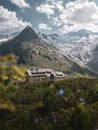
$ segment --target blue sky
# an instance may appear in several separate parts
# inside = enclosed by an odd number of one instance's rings
[[[86,29],[94,32],[98,32],[98,1],[96,0],[0,0],[0,34],[9,34],[15,32],[20,31],[28,25],[32,26],[37,32],[52,33],[58,33],[63,34],[67,33],[71,31],[77,31],[81,29]]]

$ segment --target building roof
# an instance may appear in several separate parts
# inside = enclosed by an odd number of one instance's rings
[[[53,70],[51,69],[37,69],[29,70],[28,68],[27,72],[29,76],[32,76],[36,74],[48,74],[53,73]]]
[[[37,75],[35,76],[40,75],[47,75],[47,78],[48,76],[49,78],[52,73],[55,77],[63,77],[61,76],[65,77],[64,73],[60,71],[59,73],[59,71],[55,72],[51,69],[37,69],[29,70],[28,68],[27,73],[29,76],[33,76]]]
[[[65,76],[63,72],[59,71],[61,72],[58,71],[54,73],[58,76]]]

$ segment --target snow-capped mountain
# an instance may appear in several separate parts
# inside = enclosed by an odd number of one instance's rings
[[[23,40],[28,36],[29,39],[32,39],[34,37],[40,38],[46,42],[57,48],[57,50],[69,59],[72,60],[77,63],[83,66],[85,66],[92,70],[97,72],[98,68],[98,62],[97,58],[98,52],[98,33],[94,33],[90,31],[86,30],[83,30],[83,29],[77,32],[70,32],[66,34],[62,35],[59,35],[55,33],[54,34],[46,35],[48,34],[39,33],[36,35],[30,35],[33,33],[31,29],[27,27],[25,30],[29,30],[29,33],[30,34],[26,33],[26,35],[23,31],[22,34],[24,35]],[[13,34],[8,35],[10,36],[4,35],[0,36],[1,41],[3,41],[3,38],[5,38],[5,40],[9,40],[11,37],[11,39],[15,37],[20,33],[18,32],[17,32]],[[21,37],[19,38],[18,36],[18,39],[21,39]],[[28,32],[28,31],[24,31],[27,32]]]
[[[65,38],[68,36],[60,36],[57,34],[53,34],[46,36],[48,35],[38,33],[38,34],[30,27],[28,26],[24,29],[23,29],[19,35],[3,43],[1,43],[0,48],[0,55],[6,55],[10,53],[14,53],[18,58],[18,64],[33,65],[34,67],[36,66],[43,67],[47,67],[55,69],[61,69],[65,71],[70,74],[73,73],[79,73],[84,75],[87,74],[96,77],[98,77],[98,74],[97,74],[88,68],[80,65],[74,61],[76,61],[76,55],[74,57],[74,53],[77,54],[78,56],[78,49],[81,50],[81,49],[83,45],[82,45],[78,43],[60,43],[60,40],[65,40],[61,37]],[[50,43],[48,40],[49,37],[54,45],[49,44],[46,42],[45,42],[42,40],[43,39],[49,42]],[[57,41],[58,38],[59,42],[58,44],[55,42],[53,41]],[[81,56],[83,52],[81,51],[82,52],[81,55],[77,59],[81,58]],[[41,37],[43,38],[41,39],[40,36]],[[84,46],[86,44],[85,42]],[[89,42],[88,45],[90,45]],[[79,47],[74,47],[77,46]]]
[[[66,34],[62,35],[54,34],[49,35],[43,34],[40,33],[39,36],[44,40],[47,42],[52,44],[56,46],[63,55],[65,55],[73,60],[78,63],[83,65],[87,65],[87,63],[89,63],[93,58],[93,52],[96,47],[98,44],[98,33],[94,33],[90,31],[82,29],[83,30],[81,30],[77,32],[70,32]]]

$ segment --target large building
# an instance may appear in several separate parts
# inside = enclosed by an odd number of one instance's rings
[[[28,69],[26,73],[27,73],[27,77],[29,82],[36,82],[45,81],[49,81],[53,82],[57,80],[61,80],[65,79],[65,77],[64,73],[60,71],[59,73],[59,71],[55,72],[51,69],[36,69],[30,70]]]

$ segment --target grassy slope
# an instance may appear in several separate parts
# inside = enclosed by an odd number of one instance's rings
[[[67,72],[68,74],[73,73],[79,73],[83,75],[87,74],[86,73],[91,75],[93,76],[97,76],[97,75],[89,70],[90,71],[88,71],[80,66],[76,63],[64,56],[60,54],[59,53],[57,49],[53,46],[48,44],[40,39],[35,39],[27,41],[22,40],[22,38],[21,37],[17,38],[17,37],[7,42],[3,43],[0,47],[0,55],[6,55],[10,53],[14,53],[17,57],[18,61],[19,64],[23,64],[23,65],[35,67],[42,68],[50,68],[56,70],[61,70]]]

